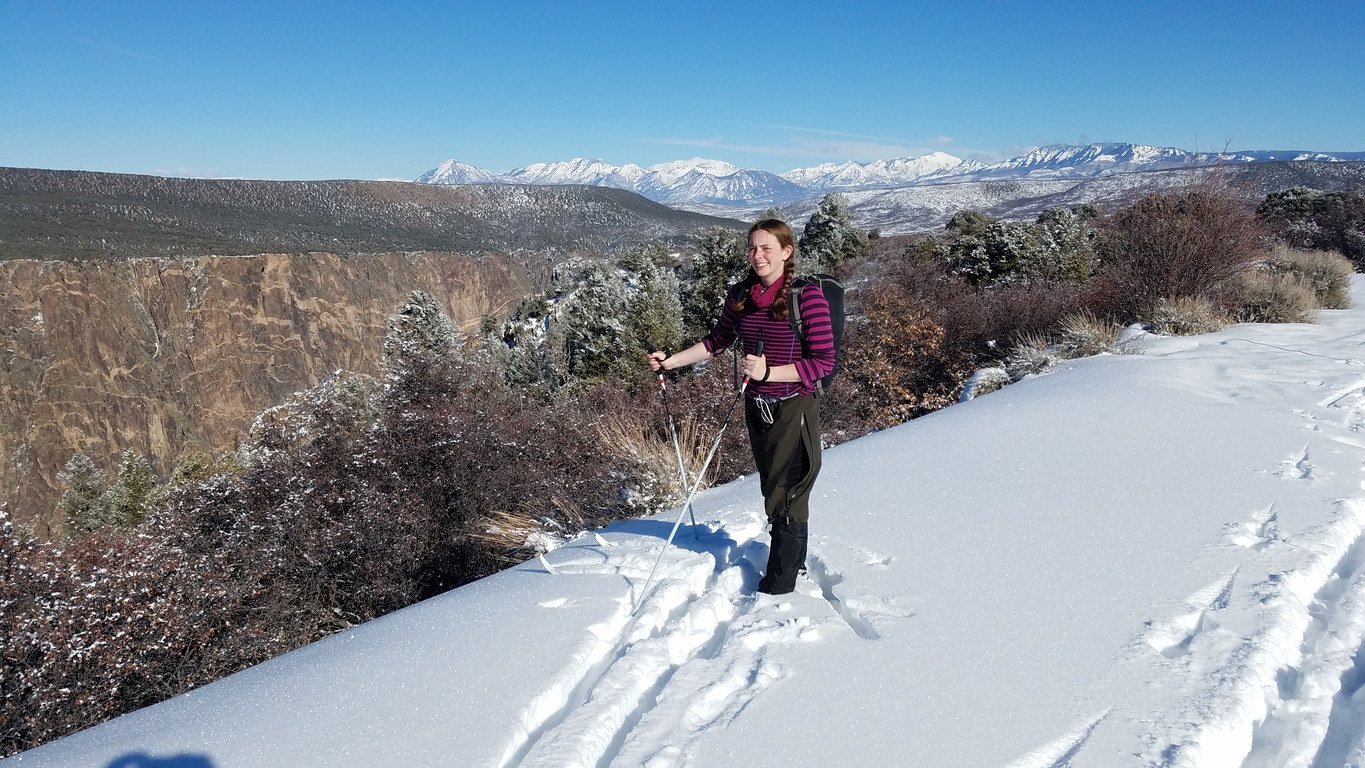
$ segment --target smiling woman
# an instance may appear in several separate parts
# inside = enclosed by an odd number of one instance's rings
[[[816,383],[833,370],[835,355],[829,305],[818,285],[804,286],[800,298],[805,334],[798,337],[789,320],[788,294],[795,274],[796,246],[791,228],[783,221],[767,218],[752,225],[748,237],[748,257],[751,269],[747,278],[731,287],[716,326],[700,342],[672,357],[657,351],[648,358],[653,370],[678,368],[721,354],[739,340],[744,352],[746,423],[772,535],[766,571],[756,590],[772,594],[790,594],[806,564],[810,495],[821,466],[820,416]]]

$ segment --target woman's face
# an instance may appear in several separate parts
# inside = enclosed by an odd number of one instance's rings
[[[749,235],[748,256],[749,263],[764,285],[769,286],[783,275],[785,262],[793,255],[793,248],[789,246],[782,246],[774,235],[766,230],[758,229]]]

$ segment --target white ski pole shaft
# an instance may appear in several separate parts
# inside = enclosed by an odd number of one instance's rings
[[[668,421],[672,440],[679,468],[681,486],[685,498],[690,496],[688,482],[685,470],[685,466],[680,447],[680,443],[674,418],[671,409],[664,374],[661,368],[658,374],[658,380],[660,385],[664,407]],[[694,535],[698,540],[700,536],[693,508],[689,503],[686,507],[689,514],[694,531]]]
[[[693,498],[700,487],[700,483],[716,452],[735,409],[743,397],[749,383],[749,377],[746,375],[742,382],[739,392],[732,404],[693,484],[666,541],[657,558],[632,610],[632,616],[640,609],[656,574],[664,554],[671,545],[685,513],[690,509]],[[757,346],[757,354],[762,355],[764,344],[761,340]]]

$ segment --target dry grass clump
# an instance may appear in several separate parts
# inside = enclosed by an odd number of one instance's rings
[[[1050,342],[1046,335],[1039,333],[1027,333],[1019,335],[1017,342],[1010,349],[1006,356],[1005,367],[1014,381],[1033,375],[1038,375],[1048,372],[1064,359],[1057,347]]]
[[[1282,246],[1275,248],[1267,265],[1273,272],[1294,275],[1313,290],[1317,307],[1324,309],[1345,309],[1350,307],[1350,284],[1354,269],[1350,261],[1338,251],[1300,250]]]
[[[1004,367],[988,367],[976,371],[967,381],[964,385],[960,400],[964,402],[1001,389],[1014,382],[1011,375]]]
[[[608,412],[597,424],[598,434],[605,451],[623,462],[629,468],[622,480],[628,490],[627,503],[646,514],[676,506],[684,501],[686,494],[681,484],[677,455],[669,434],[661,437],[634,413]],[[688,482],[696,480],[692,473],[701,467],[709,447],[694,418],[689,415],[678,421],[678,437],[684,463],[689,470]],[[704,487],[710,484],[703,478],[701,483]]]
[[[1102,318],[1087,310],[1067,314],[1062,320],[1060,345],[1068,358],[1086,357],[1115,351],[1121,330],[1118,325]]]
[[[1196,295],[1157,300],[1146,314],[1152,332],[1169,336],[1188,336],[1215,332],[1224,328],[1229,322],[1227,316],[1211,298]]]
[[[1240,322],[1275,323],[1315,323],[1318,308],[1314,289],[1307,281],[1292,273],[1263,270],[1251,270],[1242,276],[1238,287],[1234,317]]]

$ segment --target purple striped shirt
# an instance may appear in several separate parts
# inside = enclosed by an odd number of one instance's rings
[[[760,394],[772,397],[782,397],[815,393],[818,379],[832,372],[835,364],[835,352],[828,304],[818,285],[805,286],[801,295],[801,313],[805,327],[806,343],[804,350],[788,319],[772,320],[768,308],[758,308],[751,300],[743,312],[735,312],[728,297],[715,328],[701,341],[714,357],[729,349],[737,337],[741,340],[744,354],[755,354],[759,340],[764,342],[764,355],[771,368],[794,363],[801,382],[751,382],[746,392],[750,397]]]

